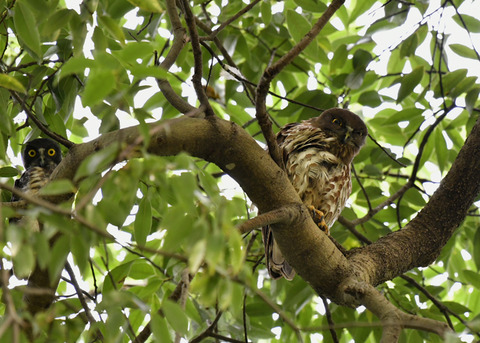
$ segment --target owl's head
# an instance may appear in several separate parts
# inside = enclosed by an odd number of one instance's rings
[[[24,166],[26,170],[33,167],[54,168],[60,163],[62,159],[62,155],[60,147],[57,143],[49,139],[40,138],[26,143],[22,155]]]
[[[365,143],[368,132],[366,125],[360,117],[354,113],[344,109],[337,108],[333,108],[323,112],[320,116],[312,119],[312,124],[318,127],[332,136],[337,138],[339,142],[352,147],[356,154]]]

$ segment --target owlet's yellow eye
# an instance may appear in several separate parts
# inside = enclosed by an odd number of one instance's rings
[[[332,121],[332,123],[337,125],[341,127],[343,126],[343,125],[342,121],[336,118],[335,117]]]
[[[36,155],[36,151],[32,149],[28,151],[28,155],[31,157],[35,157]]]
[[[47,153],[48,153],[49,156],[54,156],[56,153],[55,149],[51,148],[50,148]]]

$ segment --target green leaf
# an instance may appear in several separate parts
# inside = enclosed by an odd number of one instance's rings
[[[156,13],[163,13],[164,11],[159,0],[126,0],[135,6],[147,12]]]
[[[50,182],[40,189],[39,194],[44,195],[53,195],[68,194],[77,192],[75,187],[71,181],[67,179],[62,179],[60,180],[55,180],[51,182]]]
[[[19,171],[16,168],[7,166],[8,167],[4,167],[0,168],[0,177],[4,177],[9,178],[19,175]]]
[[[324,2],[323,2],[319,0],[294,0],[295,3],[303,9],[310,12],[317,13],[323,13],[326,9],[327,7]]]
[[[130,72],[135,76],[139,78],[153,77],[159,79],[164,79],[167,77],[168,73],[165,69],[153,66],[146,66],[137,64],[135,65],[130,65],[129,68]]]
[[[416,33],[414,33],[403,42],[402,42],[400,50],[400,57],[403,58],[410,56],[415,54],[416,49],[418,45],[418,38]]]
[[[152,210],[150,201],[145,194],[141,200],[139,205],[138,210],[134,224],[135,239],[138,245],[143,246],[146,244],[146,237],[150,234],[152,223]]]
[[[118,151],[119,147],[117,143],[113,143],[95,153],[87,157],[81,164],[76,173],[74,180],[76,181],[87,176],[103,171],[114,162],[117,156]]]
[[[363,66],[359,66],[361,67],[356,68],[352,73],[348,74],[347,79],[346,77],[345,83],[348,87],[352,89],[356,89],[360,88],[363,83],[363,82],[366,72],[365,68]]]
[[[68,255],[70,251],[69,236],[64,235],[59,237],[59,238],[54,244],[51,251],[50,263],[48,267],[49,275],[52,280],[56,279],[60,274],[64,267]]]
[[[31,273],[35,266],[35,260],[33,250],[30,245],[23,245],[20,252],[13,256],[13,262],[15,273],[17,277],[22,278],[28,277],[30,273]]]
[[[35,54],[34,58],[41,59],[43,55],[41,49],[40,38],[37,26],[35,17],[31,11],[28,5],[26,5],[24,0],[20,0],[15,3],[14,12],[14,19],[15,29],[18,36],[23,43]]]
[[[175,331],[180,333],[184,335],[188,332],[188,320],[186,315],[184,311],[178,304],[171,301],[167,299],[163,302],[162,307],[165,317],[167,321]]]
[[[116,82],[113,70],[97,69],[91,70],[91,71],[86,83],[82,98],[82,103],[84,107],[96,105],[107,97],[114,89],[116,85]]]
[[[473,259],[475,263],[478,272],[479,270],[480,272],[480,244],[473,244]],[[480,242],[480,227],[477,227],[475,234],[473,238],[473,242]]]
[[[125,37],[121,27],[118,25],[117,21],[116,21],[110,17],[106,16],[98,16],[99,24],[105,28],[108,33],[110,33],[111,36],[119,41],[123,44],[125,41]]]
[[[468,91],[465,97],[466,107],[467,110],[471,115],[475,107],[475,105],[479,97],[480,89],[479,87],[475,87]]]
[[[465,14],[461,14],[461,16],[457,14],[453,16],[454,21],[461,27],[464,28],[464,27],[463,22],[464,24],[465,23],[467,30],[471,33],[480,33],[480,21],[476,18],[472,16]]]
[[[41,30],[43,36],[49,36],[58,30],[62,29],[67,26],[67,25],[70,20],[72,13],[70,9],[63,8],[53,13],[44,23]]]
[[[170,332],[167,325],[166,319],[158,314],[154,313],[156,314],[153,314],[151,319],[150,324],[154,338],[155,338],[155,342],[168,343],[173,342]]]
[[[434,89],[434,95],[439,98],[443,95],[448,96],[452,91],[452,90],[456,88],[460,83],[462,81],[466,78],[468,71],[467,69],[460,69],[449,73],[444,76],[439,80]]]
[[[460,56],[476,60],[478,59],[478,57],[474,50],[470,47],[460,44],[451,44],[449,45],[448,45],[452,50],[455,53]]]
[[[1,87],[18,92],[25,94],[28,93],[22,83],[15,78],[9,75],[0,73],[0,87]]]
[[[435,152],[437,159],[438,166],[442,174],[446,167],[446,165],[448,154],[446,145],[445,140],[442,134],[443,130],[435,130],[433,134],[433,138],[435,143]]]
[[[207,243],[205,239],[202,239],[197,242],[190,251],[189,254],[188,260],[189,262],[189,266],[192,273],[196,273],[198,269],[201,265],[202,264],[205,257],[207,247]]]
[[[304,16],[292,10],[288,10],[286,16],[288,30],[290,34],[293,38],[297,44],[306,34],[311,28],[310,23],[306,20]]]
[[[382,98],[377,91],[368,91],[361,94],[358,100],[359,103],[365,106],[375,107],[379,106],[383,102]]]
[[[342,69],[345,65],[348,58],[348,53],[347,48],[345,44],[341,44],[335,51],[332,59],[330,63],[330,71],[333,72],[338,69]]]
[[[95,68],[96,64],[94,60],[86,58],[82,56],[74,56],[67,61],[60,69],[60,78],[73,74],[78,74],[83,75],[86,68],[91,68],[89,69]]]
[[[465,280],[466,280],[476,288],[479,290],[480,290],[480,275],[476,272],[469,270],[463,270],[462,273],[463,275]]]
[[[409,74],[402,78],[401,83],[400,89],[397,98],[397,103],[399,103],[412,93],[415,87],[419,84],[422,79],[424,72],[424,68],[425,67],[421,66],[416,68]]]
[[[126,277],[130,271],[133,261],[132,261],[121,264],[117,267],[113,269],[105,276],[102,291],[105,294],[113,291],[122,287]]]
[[[232,268],[233,273],[239,273],[243,266],[244,255],[245,249],[243,249],[243,243],[241,235],[237,231],[233,231],[230,233],[228,242],[230,262],[229,264]]]
[[[263,1],[262,0],[260,7],[260,8],[262,19],[266,26],[267,26],[270,24],[272,16],[271,6],[267,3]]]
[[[133,262],[133,263],[130,268],[128,273],[128,277],[137,280],[145,280],[152,277],[153,276],[155,276],[155,271],[150,262],[147,261],[143,259],[138,259]]]

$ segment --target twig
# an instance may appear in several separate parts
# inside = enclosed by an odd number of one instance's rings
[[[190,276],[189,269],[187,266],[182,272],[180,285],[181,283],[180,293],[179,304],[182,309],[185,309],[186,301],[188,297],[188,292],[190,284]],[[176,331],[175,336],[175,343],[180,343],[181,338],[182,338],[180,333]]]
[[[168,71],[175,62],[186,42],[185,29],[182,25],[177,10],[175,0],[166,0],[166,7],[169,19],[172,25],[172,29],[174,38],[170,49],[165,58],[159,66],[160,67]],[[175,92],[168,81],[165,79],[157,79],[157,84],[165,97],[172,106],[182,113],[187,113],[195,108],[192,106]]]
[[[292,216],[290,211],[298,209],[298,207],[283,207],[266,213],[260,214],[255,217],[248,220],[237,226],[237,228],[241,234],[245,234],[255,229],[260,228],[264,226],[274,224],[291,220]]]
[[[329,329],[332,339],[334,343],[338,343],[339,342],[337,334],[334,328],[332,327],[336,324],[333,321],[333,319],[330,311],[329,306],[327,299],[323,296],[319,296],[322,300],[325,310],[327,321],[329,325],[330,328]]]
[[[65,268],[70,277],[70,281],[74,287],[81,305],[82,305],[89,323],[92,325],[96,324],[96,320],[94,319],[86,302],[83,292],[78,283],[74,272],[72,268],[68,262],[65,264]],[[103,340],[103,336],[100,330],[96,330],[96,335],[98,339]]]
[[[62,136],[56,133],[49,130],[33,113],[26,105],[23,99],[21,99],[19,95],[15,91],[10,91],[12,96],[20,105],[27,115],[28,118],[33,121],[38,128],[44,133],[51,138],[55,140],[63,145],[69,149],[75,144]]]
[[[188,343],[198,343],[200,342],[207,337],[213,337],[212,334],[214,334],[214,330],[217,326],[218,322],[224,312],[220,311],[216,314],[215,320],[214,318],[213,322],[208,326],[208,328],[204,330],[201,334],[189,341],[191,342]]]
[[[211,116],[215,115],[215,114],[210,104],[207,96],[205,90],[202,85],[203,69],[202,62],[203,64],[202,56],[197,29],[195,23],[195,19],[191,10],[189,4],[187,0],[183,0],[183,4],[185,13],[185,18],[188,28],[190,36],[193,53],[194,61],[194,73],[192,78],[192,82],[198,98],[201,104],[206,108],[205,112],[207,116]]]
[[[4,183],[0,183],[0,188],[7,190],[16,195],[22,198],[27,202],[44,208],[53,212],[59,214],[69,217],[72,217],[85,227],[98,234],[102,237],[114,240],[114,237],[110,235],[107,231],[101,229],[90,223],[84,218],[78,214],[68,210],[59,207],[39,197],[33,196],[9,185]]]
[[[205,39],[211,40],[218,35],[219,32],[221,31],[230,24],[236,20],[251,9],[252,8],[259,2],[262,0],[255,0],[253,1],[224,22],[217,28],[210,33],[208,37],[204,38]]]

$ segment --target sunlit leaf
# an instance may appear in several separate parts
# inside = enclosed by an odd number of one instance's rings
[[[13,77],[9,75],[0,73],[0,87],[22,93],[26,93],[26,90],[22,83]]]
[[[478,59],[478,56],[472,48],[461,44],[450,44],[449,46],[454,52],[460,56],[467,58],[474,59],[474,60]]]
[[[21,40],[34,54],[36,59],[40,59],[42,55],[40,40],[40,36],[36,26],[36,21],[35,17],[30,9],[25,0],[15,1],[14,14],[14,20],[16,32]]]
[[[161,2],[158,0],[128,0],[130,3],[139,8],[147,12],[157,13],[161,13],[164,11],[162,7]]]
[[[51,182],[50,182],[46,185],[40,190],[39,194],[46,195],[56,195],[73,193],[77,190],[73,184],[70,180],[64,179],[60,179],[62,180],[55,180]]]
[[[480,33],[480,21],[475,17],[465,14],[458,15],[460,14],[458,14],[453,16],[454,21],[461,27],[464,28],[466,27],[467,30],[472,33]]]

